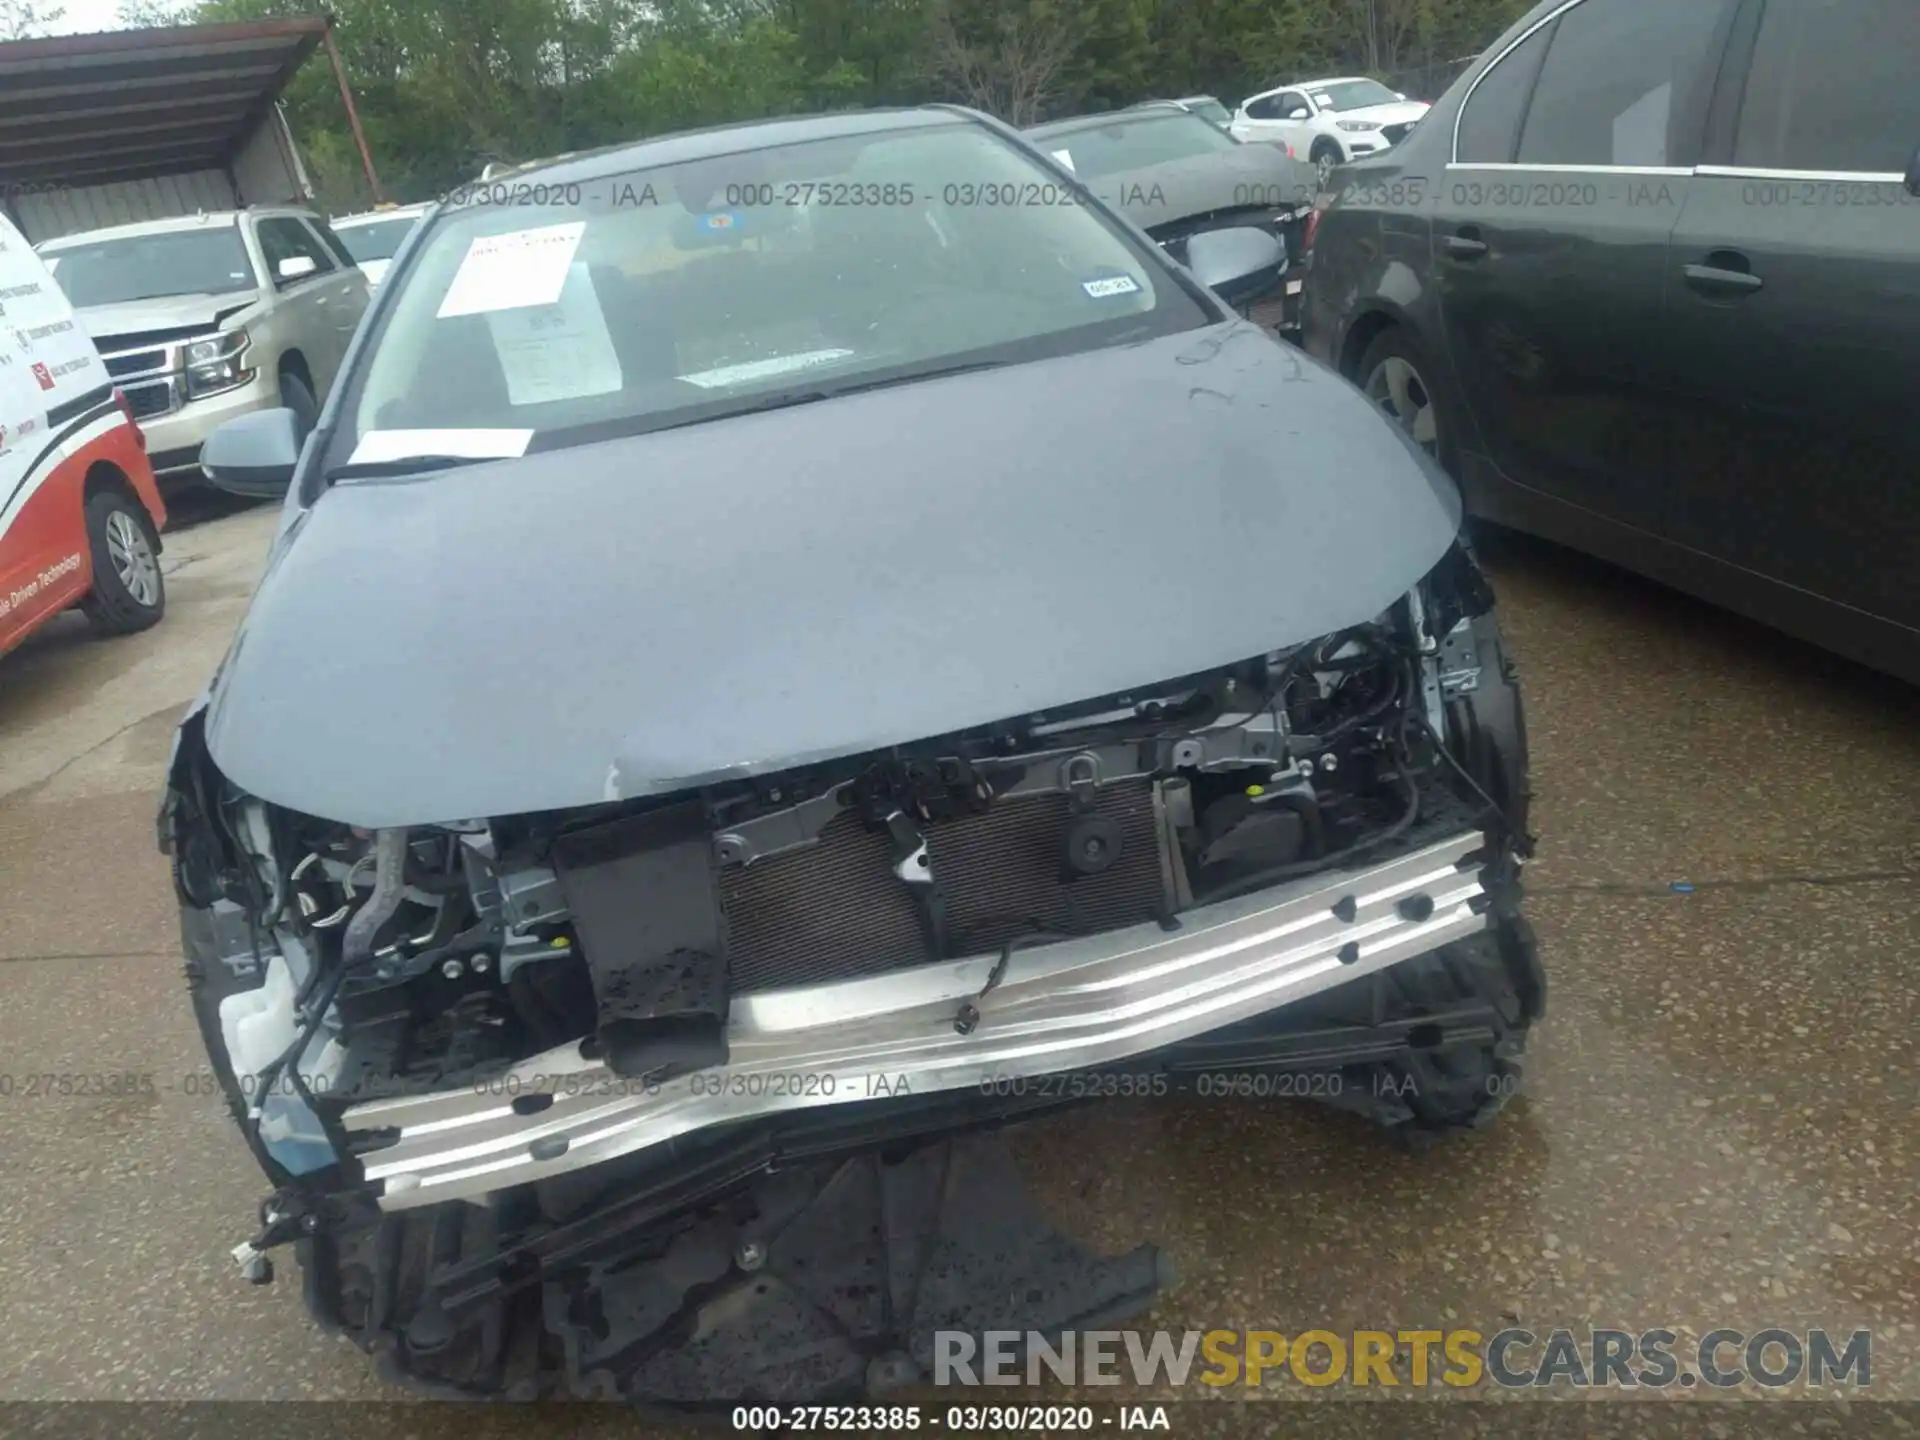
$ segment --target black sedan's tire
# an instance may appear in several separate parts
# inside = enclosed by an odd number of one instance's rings
[[[150,516],[139,501],[121,490],[102,490],[87,502],[84,521],[92,556],[94,584],[81,609],[98,632],[105,635],[124,635],[150,628],[161,619],[165,609],[165,584],[158,560],[160,545]]]
[[[1404,328],[1392,325],[1373,338],[1365,350],[1352,377],[1373,402],[1448,470],[1453,473],[1457,435],[1454,411],[1431,361]]]

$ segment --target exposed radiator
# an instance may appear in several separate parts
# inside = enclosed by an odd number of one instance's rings
[[[1064,836],[1073,812],[1067,796],[1051,795],[998,800],[986,813],[934,824],[925,831],[930,860],[944,892],[950,949],[957,956],[993,951],[1013,935],[1039,929],[1092,934],[1150,920],[1161,912],[1163,887],[1151,782],[1140,780],[1100,787],[1090,812],[1113,820],[1122,834],[1120,858],[1102,874],[1064,881]],[[724,873],[721,892],[729,930],[730,988],[746,992],[871,974],[934,961],[913,893],[894,873],[889,837],[868,831],[851,812],[833,819],[814,846]]]

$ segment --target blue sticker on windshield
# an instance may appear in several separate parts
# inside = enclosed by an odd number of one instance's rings
[[[734,212],[721,211],[705,214],[700,217],[701,227],[709,233],[721,233],[737,229],[740,225],[740,217]]]
[[[1122,274],[1108,277],[1083,281],[1082,288],[1090,297],[1101,298],[1138,292],[1140,288],[1137,282],[1130,276]]]

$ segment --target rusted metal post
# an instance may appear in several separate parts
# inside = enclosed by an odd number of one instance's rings
[[[324,34],[324,41],[371,190],[374,205],[383,204],[385,200],[352,94],[343,62],[329,25]]]

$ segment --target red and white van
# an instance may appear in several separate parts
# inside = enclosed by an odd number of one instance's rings
[[[77,604],[104,633],[123,634],[147,628],[161,619],[166,598],[158,557],[165,510],[133,415],[64,295],[31,247],[6,218],[0,216],[0,654],[12,648],[53,615]]]

